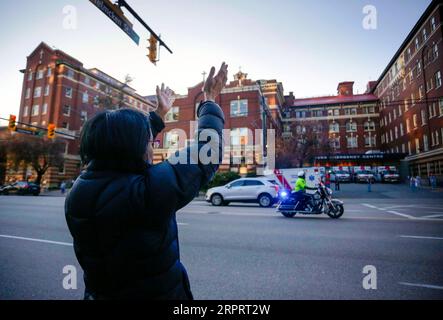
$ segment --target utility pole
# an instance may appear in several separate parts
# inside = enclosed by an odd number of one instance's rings
[[[266,168],[267,165],[267,138],[266,133],[267,129],[266,125],[267,117],[267,113],[266,111],[268,107],[266,103],[266,101],[262,91],[261,84],[261,80],[257,80],[257,82],[260,98],[261,113],[262,119],[262,144],[263,142],[262,151],[263,159],[266,160],[264,164]]]

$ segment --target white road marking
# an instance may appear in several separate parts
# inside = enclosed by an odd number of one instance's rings
[[[411,219],[417,219],[417,218],[410,215],[405,214],[401,213],[400,213],[396,211],[394,211],[390,210],[386,212],[390,213],[400,216],[405,217]]]
[[[409,283],[407,282],[399,282],[400,285],[410,286],[419,287],[427,288],[432,289],[443,290],[443,286],[432,285],[426,284]]]
[[[67,246],[73,246],[73,244],[71,243],[61,242],[48,240],[31,238],[14,236],[8,235],[0,235],[0,237],[5,238],[23,240],[37,242],[53,244]]]
[[[433,214],[435,215],[422,216],[422,218],[434,218],[443,217],[443,214]]]
[[[405,214],[397,212],[398,211],[388,210],[385,208],[380,208],[370,204],[364,203],[362,205],[370,208],[380,210],[378,211],[383,211],[400,216],[410,219],[420,219],[415,217],[414,217],[410,215]]]
[[[439,240],[443,240],[443,237],[438,237],[422,236],[417,236],[405,235],[401,235],[398,237],[407,238],[418,239],[422,239]]]
[[[189,225],[189,223],[176,223],[179,225],[185,226]]]

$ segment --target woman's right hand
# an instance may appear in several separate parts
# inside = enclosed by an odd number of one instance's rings
[[[217,75],[214,77],[215,72],[215,68],[212,67],[203,87],[204,99],[206,101],[211,101],[215,102],[215,98],[219,95],[226,84],[227,80],[228,69],[228,65],[223,62]]]

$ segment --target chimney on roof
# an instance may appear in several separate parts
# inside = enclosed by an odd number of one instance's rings
[[[375,87],[377,83],[377,81],[370,81],[367,83],[367,87],[366,92],[367,94],[372,92]]]
[[[353,94],[353,88],[354,82],[342,82],[338,84],[338,86],[337,91],[339,96],[352,96]]]

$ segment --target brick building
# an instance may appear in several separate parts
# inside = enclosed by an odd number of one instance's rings
[[[443,88],[442,83],[443,61],[442,26],[441,21],[443,4],[439,1],[433,1],[415,25],[377,81],[373,91],[380,100],[381,150],[388,153],[406,153],[405,163],[409,168],[409,175],[419,175],[425,177],[432,173],[443,176]]]
[[[268,80],[254,81],[247,78],[247,74],[240,71],[234,75],[234,81],[228,83],[216,100],[223,110],[225,115],[225,129],[230,130],[229,135],[225,137],[226,144],[224,161],[220,168],[221,172],[229,170],[241,173],[255,173],[257,168],[263,168],[263,162],[259,159],[263,154],[263,139],[260,132],[256,134],[255,129],[275,129],[277,138],[281,131],[281,108],[284,102],[283,85],[275,80]],[[166,117],[166,127],[162,135],[158,137],[157,146],[155,150],[155,160],[159,161],[166,158],[168,154],[168,148],[175,147],[183,147],[192,139],[193,123],[196,119],[196,113],[199,103],[202,99],[201,89],[204,82],[200,83],[188,89],[187,95],[178,95],[171,111]],[[181,130],[186,133],[187,141],[180,140],[180,133],[176,130]],[[146,97],[152,99],[154,97]]]
[[[379,124],[379,115],[377,103],[378,99],[375,95],[369,92],[373,83],[368,83],[368,91],[364,94],[354,94],[353,89],[354,82],[343,82],[338,84],[336,96],[329,96],[310,98],[296,99],[292,92],[285,99],[283,119],[283,138],[291,138],[295,126],[296,133],[303,132],[312,129],[320,136],[324,139],[329,140],[331,149],[331,154],[339,154],[343,155],[356,154],[361,154],[371,151],[377,151],[380,147]]]
[[[86,69],[82,62],[60,50],[54,49],[42,42],[27,58],[26,68],[21,71],[24,77],[18,121],[45,128],[51,123],[56,124],[56,131],[68,134],[56,136],[66,141],[65,164],[63,168],[50,168],[43,178],[43,184],[47,187],[56,187],[63,181],[70,180],[79,174],[81,167],[79,155],[79,139],[70,136],[78,137],[85,121],[101,110],[117,106],[135,108],[146,113],[154,109],[156,105],[155,96],[140,96],[133,88],[97,69]],[[275,129],[277,133],[281,131],[281,110],[284,100],[282,84],[274,80],[256,82],[248,78],[246,73],[238,72],[217,99],[226,116],[226,128],[231,130],[225,141],[230,141],[225,148],[225,162],[219,169],[236,171],[242,173],[255,172],[258,167],[264,167],[260,158],[264,155],[263,145],[260,134],[255,135],[255,129]],[[157,138],[155,152],[155,162],[164,160],[168,154],[168,147],[183,147],[192,139],[192,121],[196,119],[196,107],[202,98],[201,89],[203,82],[188,89],[187,95],[177,95],[174,106],[166,119],[166,130]],[[32,179],[36,176],[30,168],[23,168],[18,173],[9,168],[6,172],[6,181]],[[187,134],[187,139],[178,140],[177,129],[181,129]],[[253,162],[247,161],[249,155]]]
[[[63,168],[50,168],[43,178],[43,182],[47,187],[58,186],[62,180],[70,180],[78,175],[80,170],[79,145],[78,139],[66,135],[78,136],[85,121],[97,112],[106,108],[118,105],[125,107],[132,107],[147,113],[153,106],[151,102],[136,93],[134,89],[97,69],[86,69],[81,62],[60,50],[54,49],[42,42],[27,58],[26,68],[22,70],[23,80],[22,94],[18,121],[46,128],[48,124],[52,123],[56,125],[56,131],[68,134],[57,136],[66,140],[65,163]],[[26,177],[17,177],[15,172],[7,169],[7,181],[26,178],[33,179],[34,175],[31,170]]]

